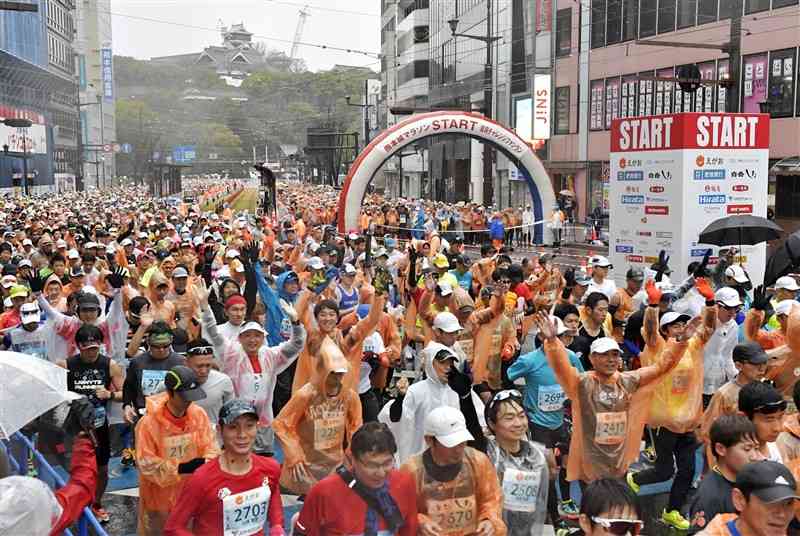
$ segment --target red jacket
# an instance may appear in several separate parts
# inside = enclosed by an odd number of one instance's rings
[[[65,486],[55,492],[56,497],[63,510],[61,517],[53,528],[50,534],[52,536],[60,535],[64,530],[74,524],[82,513],[83,509],[94,500],[97,478],[97,467],[94,447],[90,439],[83,437],[76,440],[73,448],[71,477]]]

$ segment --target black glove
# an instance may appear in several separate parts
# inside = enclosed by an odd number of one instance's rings
[[[668,264],[670,257],[666,255],[666,251],[662,249],[659,253],[659,257],[655,279],[656,282],[661,282],[663,278],[663,274],[669,269]]]
[[[124,268],[120,267],[116,267],[111,274],[106,277],[106,281],[115,289],[119,289],[123,287],[124,281]]]
[[[568,300],[572,292],[573,288],[574,287],[565,286],[562,290],[561,294],[561,298],[564,300]]]
[[[204,262],[206,265],[210,265],[213,261],[215,257],[215,252],[213,247],[211,246],[207,246],[204,251]]]
[[[472,381],[468,375],[461,372],[452,364],[448,374],[448,385],[462,398],[463,398],[469,395],[472,385]]]
[[[695,277],[706,277],[706,272],[708,263],[712,250],[708,249],[704,255],[702,260],[698,266],[697,266],[692,275]]]
[[[241,259],[245,267],[248,267],[258,261],[259,254],[259,250],[255,242],[248,242],[242,249],[242,254]]]
[[[33,271],[27,281],[33,293],[41,293],[44,287],[45,280],[40,276],[38,271]]]
[[[770,299],[765,290],[764,285],[760,285],[755,288],[753,300],[751,306],[754,309],[761,311],[765,311],[769,307],[770,303]]]
[[[197,469],[203,465],[207,461],[203,458],[196,458],[186,462],[178,465],[178,474],[191,474]]]
[[[566,287],[570,288],[574,287],[576,283],[575,274],[575,268],[569,268],[564,272],[564,276]]]

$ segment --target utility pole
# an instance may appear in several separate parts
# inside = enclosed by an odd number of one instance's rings
[[[726,107],[728,112],[735,113],[740,112],[740,99],[739,94],[740,88],[741,38],[743,4],[743,0],[733,0],[733,12],[730,25],[730,33],[728,49],[729,63],[729,78],[735,82],[728,87]]]
[[[370,142],[370,129],[369,110],[369,106],[368,79],[365,79],[364,84],[364,106],[363,110],[364,114],[364,148],[366,148]]]

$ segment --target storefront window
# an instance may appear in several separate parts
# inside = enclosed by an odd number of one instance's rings
[[[631,117],[636,116],[637,92],[637,80],[635,75],[629,75],[622,78],[621,104],[620,117]]]
[[[767,62],[767,53],[744,56],[743,61],[742,105],[741,110],[744,113],[760,113],[760,103],[767,100],[767,83],[768,79]]]
[[[792,117],[794,102],[794,82],[796,71],[796,49],[791,49],[770,52],[770,64],[768,98],[771,105],[771,117]]]
[[[605,117],[605,128],[610,129],[612,120],[620,117],[620,113],[619,109],[620,103],[620,78],[606,79],[606,87],[605,96],[606,100]]]
[[[639,90],[638,115],[641,116],[651,115],[652,113],[653,92],[654,86],[652,80],[638,80]],[[653,76],[653,71],[646,71],[639,74],[643,76]]]
[[[590,130],[602,130],[603,126],[604,90],[605,84],[604,80],[596,80],[591,82],[590,113]]]
[[[672,113],[672,91],[673,81],[661,81],[656,82],[655,111],[656,115]],[[672,78],[674,75],[674,69],[672,67],[656,71],[659,78]]]

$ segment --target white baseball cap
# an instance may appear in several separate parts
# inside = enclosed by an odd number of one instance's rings
[[[122,240],[120,244],[122,247],[131,246],[133,245],[133,242],[130,238],[126,238]]]
[[[308,265],[311,269],[316,270],[321,270],[325,268],[325,265],[319,257],[311,257],[308,262]]]
[[[73,249],[69,250],[68,255],[67,254],[68,259],[79,259],[81,258],[79,253],[76,249]]]
[[[243,326],[240,331],[240,335],[248,331],[257,331],[265,335],[266,335],[266,331],[258,322],[250,321]]]
[[[33,246],[33,242],[29,239],[27,238],[22,241],[22,245],[25,246]]]
[[[29,302],[22,305],[20,309],[21,318],[23,324],[34,323],[34,322],[38,323],[41,318],[39,307],[36,303]]]
[[[715,301],[729,307],[734,307],[741,306],[742,304],[739,294],[736,290],[730,287],[722,287],[715,292],[714,299]]]
[[[742,267],[738,265],[733,265],[728,267],[725,271],[725,276],[729,277],[733,279],[738,283],[747,283],[749,280]]]
[[[447,296],[452,295],[453,289],[450,283],[444,282],[438,282],[437,285],[439,295],[443,296]]]
[[[607,337],[603,337],[597,339],[593,341],[590,347],[590,353],[598,353],[602,354],[612,350],[622,351],[621,350],[618,344],[613,338]]]
[[[229,249],[226,253],[226,255],[225,255],[228,259],[232,259],[240,256],[240,254],[237,250],[233,249]]]
[[[455,315],[449,312],[440,312],[434,317],[433,327],[447,333],[454,333],[463,329]]]
[[[559,336],[567,332],[568,329],[560,317],[552,316],[550,318],[551,322],[554,322],[556,326],[556,335]]]
[[[796,291],[800,290],[800,286],[793,277],[789,276],[784,276],[777,279],[774,286],[775,290],[783,290]]]
[[[788,315],[791,311],[796,301],[791,299],[787,299],[779,302],[774,306],[775,315]]]
[[[598,255],[592,256],[590,262],[592,266],[597,267],[613,267],[610,261],[606,257]]]
[[[451,448],[474,439],[467,429],[465,419],[461,411],[453,407],[447,406],[442,406],[434,409],[426,416],[424,423],[424,436],[434,436],[437,441],[447,448]]]
[[[670,311],[663,314],[660,319],[660,327],[664,327],[675,322],[680,321],[687,322],[692,319],[690,315],[673,311]]]

